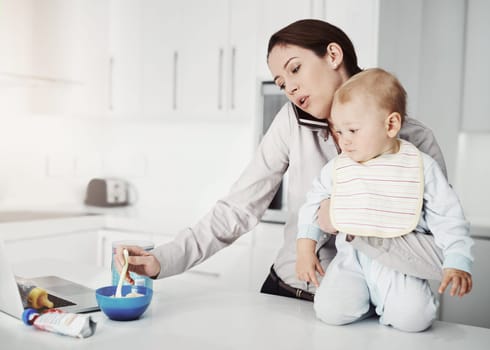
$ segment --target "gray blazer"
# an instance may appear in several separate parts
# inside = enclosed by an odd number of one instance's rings
[[[291,103],[286,103],[278,113],[256,151],[255,155],[236,182],[232,186],[229,194],[217,201],[213,208],[194,226],[184,229],[170,242],[155,248],[153,252],[161,264],[160,278],[180,273],[202,262],[221,249],[229,245],[242,235],[250,231],[257,225],[275,194],[286,171],[288,171],[287,182],[287,196],[288,214],[284,232],[284,241],[275,259],[271,257],[277,275],[286,283],[296,288],[308,289],[311,293],[315,291],[313,286],[297,279],[295,271],[296,253],[297,217],[300,206],[304,203],[306,194],[310,188],[313,180],[326,162],[337,155],[337,149],[332,138],[327,136],[324,128],[316,126],[300,124]],[[352,244],[369,256],[403,272],[423,278],[441,278],[441,254],[434,244],[431,235],[421,235],[408,234],[411,238],[403,237],[386,241],[374,239],[353,239]],[[445,174],[447,174],[443,156],[431,130],[415,119],[407,118],[401,130],[400,137],[409,141],[436,160]],[[318,242],[317,251],[322,265],[325,269],[335,255],[335,236],[326,236]]]

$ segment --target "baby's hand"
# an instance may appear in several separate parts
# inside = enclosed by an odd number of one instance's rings
[[[445,291],[449,284],[452,284],[450,292],[450,295],[453,296],[457,295],[461,297],[466,294],[470,292],[472,288],[472,279],[471,275],[467,272],[461,270],[450,268],[445,268],[443,271],[443,278],[438,291],[441,295]]]
[[[298,279],[302,280],[306,282],[312,282],[316,287],[320,287],[316,273],[317,271],[322,277],[325,273],[315,253],[316,241],[307,238],[297,239],[297,256],[296,271]]]

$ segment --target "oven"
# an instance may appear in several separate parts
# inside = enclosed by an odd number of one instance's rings
[[[277,113],[288,100],[283,91],[272,81],[265,81],[261,83],[261,108],[259,126],[259,142],[268,129]],[[287,215],[287,191],[286,187],[287,181],[287,171],[284,176],[279,189],[261,220],[264,222],[285,223]]]

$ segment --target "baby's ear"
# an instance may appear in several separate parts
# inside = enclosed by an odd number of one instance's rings
[[[398,134],[401,128],[401,124],[402,120],[401,115],[397,112],[392,112],[386,119],[386,120],[385,124],[388,136],[392,138],[397,137]]]

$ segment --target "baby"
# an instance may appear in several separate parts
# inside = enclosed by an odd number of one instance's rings
[[[440,294],[452,283],[451,295],[463,295],[470,292],[472,287],[471,268],[472,262],[471,247],[473,242],[469,235],[469,224],[465,219],[457,196],[448,183],[437,163],[410,143],[398,138],[406,108],[406,92],[394,76],[380,69],[369,69],[355,75],[341,86],[334,96],[331,114],[332,130],[342,153],[324,166],[299,214],[297,245],[297,275],[302,280],[319,285],[315,297],[314,306],[318,317],[329,324],[346,324],[372,315],[371,303],[380,317],[380,323],[407,331],[422,331],[431,325],[436,316],[437,304],[427,281],[389,268],[370,258],[354,248],[349,242],[357,236],[380,237],[389,245],[389,238],[413,232],[420,234],[433,234],[437,245],[443,252],[443,275],[439,290]],[[316,214],[322,200],[330,198],[331,233],[338,234],[336,238],[337,255],[330,264],[320,285],[316,276],[325,274],[316,255],[316,243],[323,233],[316,223]]]

